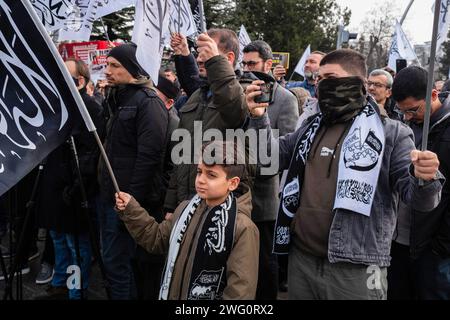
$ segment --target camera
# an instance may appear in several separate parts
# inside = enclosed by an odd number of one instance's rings
[[[247,86],[257,80],[261,80],[265,83],[260,85],[261,95],[255,97],[254,99],[256,103],[267,103],[272,104],[274,99],[274,85],[276,81],[271,75],[265,73],[253,71],[254,72],[250,72],[246,71],[248,72],[244,72],[240,79],[241,86],[243,87],[245,92]]]

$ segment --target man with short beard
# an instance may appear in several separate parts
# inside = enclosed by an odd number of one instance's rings
[[[325,56],[325,53],[318,51],[313,51],[308,57],[305,64],[304,68],[305,80],[300,82],[289,82],[285,84],[286,89],[292,89],[290,88],[300,87],[304,88],[309,91],[312,97],[316,97],[316,90],[315,86],[316,82],[316,78],[322,58]],[[274,70],[274,75],[279,82],[286,73],[285,68],[281,65],[277,65]]]
[[[276,255],[272,254],[272,243],[278,203],[279,176],[276,175],[271,178],[256,176],[252,190],[252,200],[253,206],[252,215],[252,219],[255,223],[260,233],[260,256],[258,285],[256,297],[257,300],[276,300],[278,292],[278,265]],[[268,111],[272,129],[279,129],[279,135],[282,136],[294,131],[298,118],[298,104],[294,95],[284,88],[273,79],[271,73],[273,61],[273,56],[271,47],[265,42],[261,40],[256,40],[247,45],[243,50],[243,54],[242,67],[244,72],[252,72],[256,75],[264,76],[267,75],[267,81],[273,81],[273,100]]]
[[[161,100],[154,91],[152,81],[136,59],[137,46],[130,42],[113,48],[107,56],[105,75],[110,87],[104,105],[109,114],[104,145],[120,190],[132,194],[159,222],[164,219],[162,207],[165,188],[163,173],[163,167],[168,128],[168,111]],[[156,298],[158,294],[160,279],[164,263],[163,257],[154,257],[153,261],[148,261],[142,249],[136,249],[136,244],[115,212],[114,188],[105,163],[100,160],[99,167],[99,178],[100,194],[97,202],[103,258],[107,277],[110,285],[112,300],[125,300],[135,298],[135,279],[138,286],[138,297],[147,299]],[[136,261],[132,266],[131,259]]]

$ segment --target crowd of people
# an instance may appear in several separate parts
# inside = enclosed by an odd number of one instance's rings
[[[156,86],[136,59],[136,45],[129,43],[112,48],[107,57],[106,80],[93,85],[87,66],[78,59],[67,59],[66,65],[97,128],[121,192],[117,193],[94,137],[80,124],[69,140],[51,153],[46,160],[0,199],[0,230],[2,238],[10,229],[17,241],[23,231],[25,244],[19,260],[22,273],[28,273],[28,260],[37,256],[36,238],[38,228],[48,230],[36,284],[48,284],[46,294],[35,299],[86,299],[93,260],[101,263],[106,278],[105,285],[112,299],[121,300],[139,299],[208,300],[221,299],[276,300],[280,291],[287,291],[289,299],[450,299],[450,189],[445,179],[450,175],[450,83],[437,82],[432,92],[430,132],[426,151],[421,151],[425,117],[428,71],[412,65],[396,73],[384,66],[368,73],[364,56],[348,48],[326,53],[314,50],[304,66],[305,79],[301,82],[285,82],[286,70],[280,65],[274,65],[270,44],[260,40],[253,41],[244,48],[241,62],[237,35],[229,29],[212,29],[198,37],[193,49],[183,35],[174,33],[171,40],[174,68],[163,67]],[[203,138],[212,129],[225,135],[227,130],[253,131],[261,138],[257,145],[225,141],[183,141],[189,161],[180,163],[175,158],[178,142],[173,139],[181,132],[193,137],[200,132]],[[261,150],[260,143],[276,154],[279,165],[277,172],[270,175],[262,173],[269,163],[248,161],[250,150]],[[75,265],[80,267],[81,286],[67,288],[68,268]],[[23,222],[36,180],[38,184],[31,222],[24,229]],[[3,257],[19,255],[13,244]]]

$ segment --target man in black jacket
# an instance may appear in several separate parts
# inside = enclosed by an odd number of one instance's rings
[[[37,297],[34,299],[54,299],[67,297],[67,270],[70,265],[80,265],[82,286],[84,290],[88,289],[91,258],[91,247],[88,229],[88,217],[95,215],[95,196],[98,191],[96,181],[96,168],[99,156],[99,149],[94,136],[86,130],[84,123],[79,123],[72,140],[76,146],[82,180],[86,193],[87,199],[82,199],[80,180],[78,176],[70,140],[58,147],[47,157],[42,174],[38,206],[38,222],[39,226],[47,229],[52,238],[47,241],[53,241],[55,256],[54,274],[51,284],[46,291],[46,295]],[[90,115],[100,134],[103,128],[102,117],[102,106],[86,93],[86,86],[90,78],[89,69],[83,61],[69,58],[66,62],[66,66],[76,85]],[[71,288],[68,297],[72,299],[80,299],[82,295],[80,290]],[[83,210],[81,203],[88,200],[88,216]],[[77,240],[79,244],[80,260],[79,264],[75,248]]]
[[[388,275],[389,286],[388,299],[450,299],[450,186],[447,182],[443,188],[441,201],[438,207],[430,213],[419,212],[406,204],[401,203],[398,215],[398,224],[391,252],[392,260]],[[422,145],[423,124],[426,107],[426,99],[428,71],[419,67],[408,67],[400,72],[395,79],[392,90],[394,99],[414,132],[416,146],[419,150]],[[436,153],[440,162],[439,169],[448,180],[450,173],[450,100],[447,95],[439,95],[436,89],[433,89],[432,94],[430,131],[429,136],[428,149]]]
[[[168,117],[167,110],[152,88],[152,84],[147,74],[136,60],[136,46],[132,44],[125,44],[112,49],[107,58],[107,67],[105,73],[110,89],[106,99],[105,107],[109,114],[104,145],[121,191],[132,194],[146,210],[152,214],[160,223],[163,219],[162,204],[164,193],[163,173],[164,151],[167,139]],[[135,243],[119,219],[114,209],[114,188],[103,161],[100,161],[99,170],[100,195],[99,210],[103,257],[105,265],[113,299],[128,299],[135,298],[133,273],[131,263],[135,250]],[[159,282],[158,273],[153,271],[155,283]]]

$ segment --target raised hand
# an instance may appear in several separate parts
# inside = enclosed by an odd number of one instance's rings
[[[190,53],[189,48],[186,37],[179,33],[172,33],[171,38],[170,47],[174,50],[174,54],[177,55],[188,56]]]
[[[256,103],[254,99],[258,96],[262,94],[261,87],[262,83],[263,85],[265,81],[257,80],[253,82],[252,83],[252,84],[247,87],[246,92],[246,100],[248,108],[249,113],[254,117],[260,117],[265,114],[265,110],[268,106],[269,108],[269,103]]]

